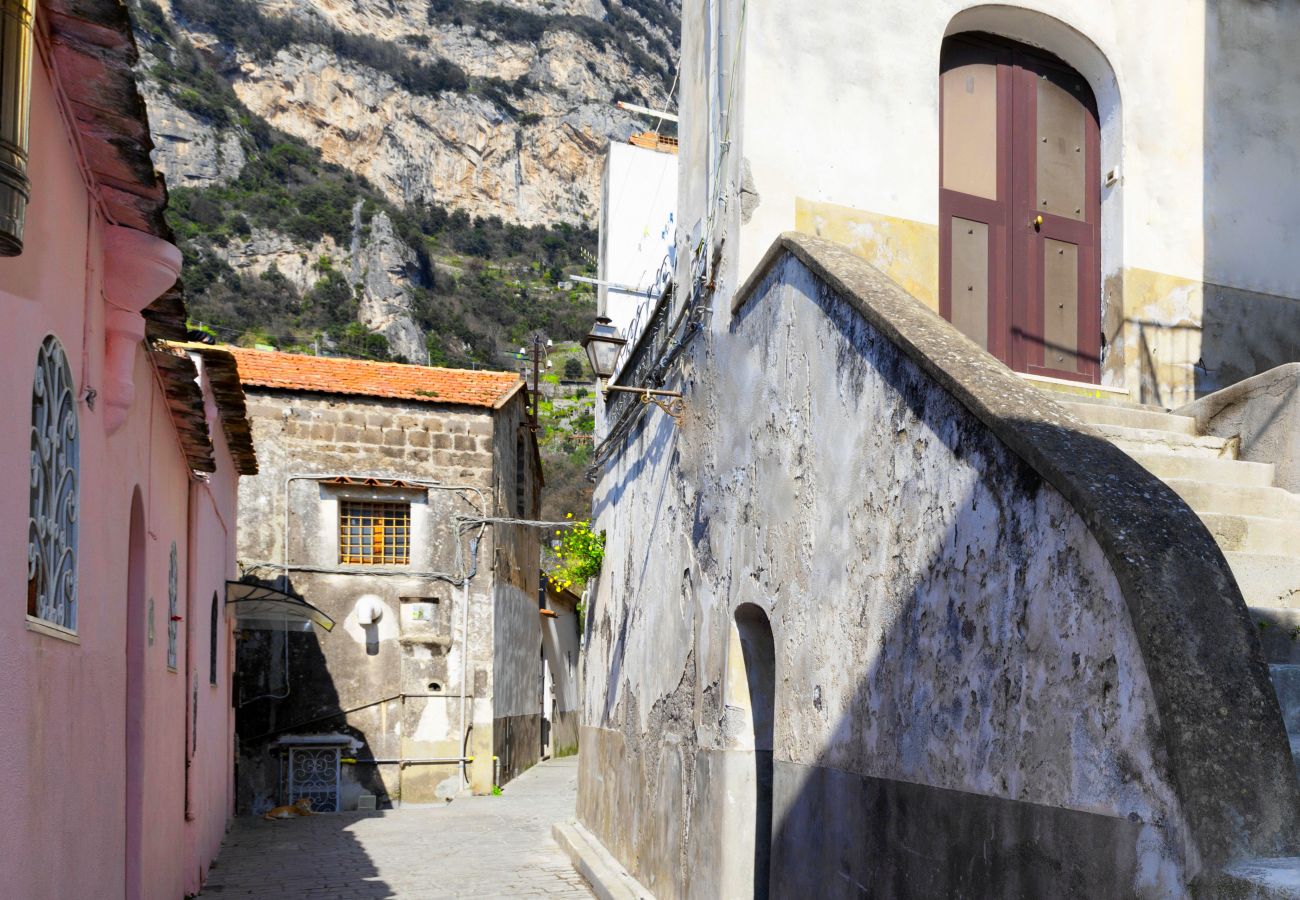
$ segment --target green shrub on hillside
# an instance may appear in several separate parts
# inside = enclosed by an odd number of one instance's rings
[[[252,0],[171,0],[175,16],[188,24],[211,32],[224,42],[262,59],[268,59],[288,46],[296,44],[317,44],[325,47],[339,57],[389,74],[404,88],[412,93],[434,95],[443,91],[465,91],[470,84],[463,70],[453,63],[441,59],[425,62],[413,58],[396,45],[370,36],[346,33],[319,21],[310,21],[296,17],[263,15]]]
[[[537,44],[548,31],[567,31],[577,34],[603,52],[609,45],[617,48],[636,69],[667,82],[672,71],[666,61],[673,59],[672,49],[646,29],[641,20],[605,3],[606,21],[586,16],[566,15],[544,15],[486,0],[429,0],[428,19],[431,24],[469,26],[480,32],[490,32],[507,41]],[[647,18],[659,25],[665,15],[670,21],[673,17],[665,11],[662,16],[652,12]],[[654,0],[642,0],[648,10],[656,5]]]

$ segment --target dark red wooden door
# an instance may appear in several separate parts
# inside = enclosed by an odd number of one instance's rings
[[[1025,46],[982,35],[963,35],[945,40],[941,63],[940,312],[962,331],[1017,371],[1097,383],[1100,375],[1099,234],[1100,230],[1099,131],[1095,102],[1085,80],[1062,62]]]

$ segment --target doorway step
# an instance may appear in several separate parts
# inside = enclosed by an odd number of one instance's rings
[[[1201,435],[1192,416],[1104,398],[1058,397],[1059,402],[1168,485],[1197,513],[1223,552],[1259,632],[1296,766],[1300,777],[1300,495],[1274,485],[1274,464],[1239,459],[1239,438]],[[1235,865],[1216,880],[1214,897],[1253,898],[1300,898],[1300,858],[1252,860]]]

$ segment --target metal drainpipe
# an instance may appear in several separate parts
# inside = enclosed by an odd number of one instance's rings
[[[468,784],[465,756],[470,733],[466,720],[466,700],[469,689],[466,683],[468,668],[469,647],[468,642],[469,598],[469,576],[462,583],[462,615],[461,644],[462,660],[460,684],[460,710],[459,723],[462,734],[462,755],[460,763],[460,772],[462,784]],[[477,539],[471,556],[476,562],[477,554]]]
[[[474,757],[447,757],[443,758],[378,758],[374,759],[362,758],[342,758],[339,762],[352,765],[389,765],[394,764],[404,767],[412,765],[429,765],[463,763],[467,761],[472,762]]]
[[[183,623],[185,627],[185,659],[182,671],[185,677],[185,705],[186,711],[184,733],[184,819],[192,822],[196,817],[193,800],[193,775],[194,751],[196,747],[197,711],[197,692],[194,686],[197,671],[193,663],[193,641],[194,612],[198,590],[198,481],[191,476],[187,492],[186,587],[186,603]]]

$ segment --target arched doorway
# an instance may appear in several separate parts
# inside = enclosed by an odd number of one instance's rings
[[[940,309],[945,318],[1016,371],[1096,384],[1101,374],[1100,223],[1100,133],[1096,101],[1085,77],[1046,51],[984,33],[963,33],[944,40],[940,70]]]
[[[732,662],[743,667],[743,679],[729,679],[736,689],[729,705],[733,703],[748,712],[750,733],[741,737],[752,739],[754,796],[753,805],[754,850],[753,855],[753,897],[757,900],[766,900],[769,895],[770,868],[772,844],[774,709],[775,703],[775,673],[774,644],[768,616],[759,606],[746,603],[736,608],[733,638],[738,647],[733,647]]]
[[[126,616],[125,781],[125,900],[138,900],[143,894],[143,829],[145,760],[144,755],[144,686],[146,639],[146,522],[140,491],[137,487],[132,498],[129,532]]]

